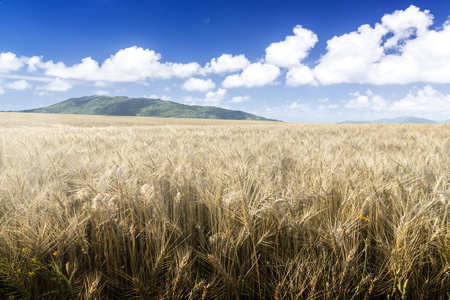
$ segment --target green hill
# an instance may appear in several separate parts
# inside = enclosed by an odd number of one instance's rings
[[[185,118],[218,119],[241,120],[249,120],[276,121],[240,111],[229,110],[221,108],[209,106],[204,106],[186,105],[158,99],[140,98],[130,98],[122,96],[115,97],[101,96],[88,96],[79,98],[72,98],[47,107],[25,110],[21,112],[38,113],[71,114],[102,115],[121,116],[141,116],[152,117]]]

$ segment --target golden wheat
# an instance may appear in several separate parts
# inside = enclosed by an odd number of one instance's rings
[[[258,299],[403,299],[449,299],[450,283],[450,168],[450,125],[355,125],[299,124],[134,118],[8,114],[1,113],[0,126],[0,299],[63,299],[72,297],[90,299]]]

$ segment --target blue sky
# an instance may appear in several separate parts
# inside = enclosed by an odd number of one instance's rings
[[[347,120],[364,120],[411,115],[439,120],[450,120],[450,1],[375,1],[207,0],[152,0],[114,0],[46,1],[2,0],[0,6],[0,110],[15,110],[45,106],[73,97],[97,94],[160,98],[186,104],[211,105],[250,112],[267,117],[296,122],[337,122]]]

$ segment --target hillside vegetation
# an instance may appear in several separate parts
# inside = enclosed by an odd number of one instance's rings
[[[336,125],[267,123],[253,124],[134,126],[102,126],[72,126],[52,123],[48,120],[30,127],[21,121],[0,127],[0,299],[203,299],[450,299],[450,173],[450,125]]]
[[[22,112],[65,114],[107,115],[114,116],[142,116],[172,118],[189,118],[212,119],[252,120],[270,120],[268,119],[240,111],[229,110],[221,108],[209,106],[204,106],[186,105],[158,99],[118,97],[96,96],[88,96],[79,98],[72,98],[67,100],[47,107],[27,110]]]

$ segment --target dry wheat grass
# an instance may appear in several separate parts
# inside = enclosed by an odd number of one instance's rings
[[[76,127],[67,125],[13,126],[0,128],[0,298],[31,299],[61,299],[65,298],[102,299],[375,299],[449,299],[450,281],[450,224],[449,217],[450,169],[450,125],[387,125],[253,124],[145,126]]]

